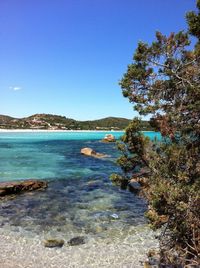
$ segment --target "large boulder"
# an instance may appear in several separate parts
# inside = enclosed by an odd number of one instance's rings
[[[110,134],[106,134],[103,140],[101,141],[106,142],[115,142],[116,140],[114,136],[115,135]]]
[[[13,195],[19,194],[26,191],[31,191],[45,189],[47,186],[47,182],[45,181],[38,180],[34,180],[30,179],[32,180],[19,181],[5,182],[1,182],[0,185],[0,197],[1,197],[9,195]]]
[[[81,154],[83,154],[87,156],[91,156],[96,155],[96,153],[93,149],[89,148],[82,148],[81,150]]]
[[[140,189],[141,191],[141,184],[135,179],[131,179],[128,185],[129,186],[129,190],[135,192],[139,191]]]
[[[81,154],[85,155],[86,156],[90,156],[98,158],[102,158],[107,157],[107,155],[99,153],[98,153],[92,149],[90,148],[82,148],[81,150]]]

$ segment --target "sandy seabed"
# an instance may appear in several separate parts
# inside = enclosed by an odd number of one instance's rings
[[[45,248],[43,244],[44,240],[44,237],[34,236],[34,237],[23,235],[19,232],[14,231],[3,228],[0,228],[0,267],[3,268],[76,268],[90,268],[95,267],[102,268],[106,267],[113,268],[139,268],[144,267],[143,263],[147,258],[146,254],[148,249],[158,247],[157,243],[153,237],[153,232],[148,228],[144,228],[144,233],[145,239],[141,238],[141,232],[139,231],[133,237],[129,236],[122,241],[112,241],[108,239],[105,239],[101,241],[96,241],[95,239],[91,239],[82,245],[76,246],[68,246],[67,240],[62,248]]]

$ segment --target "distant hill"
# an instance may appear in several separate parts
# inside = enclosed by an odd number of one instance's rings
[[[122,130],[126,128],[131,121],[130,119],[114,117],[109,117],[97,120],[85,121],[79,121],[63,116],[48,114],[35,114],[28,117],[22,118],[15,118],[8,116],[4,115],[0,115],[0,129],[38,129],[61,130]],[[148,121],[143,121],[143,126],[141,130],[149,130],[151,129],[150,125]]]
[[[72,129],[76,126],[76,121],[72,119],[67,118],[63,116],[48,114],[37,114],[24,118],[13,118],[8,116],[2,115],[0,115],[0,128],[17,129]]]
[[[80,121],[78,122],[81,129],[99,129],[99,130],[107,128],[110,129],[124,129],[127,127],[131,120],[124,118],[111,117],[107,117],[102,119],[89,121]]]
[[[0,122],[2,123],[6,123],[13,119],[15,119],[9,116],[4,115],[0,115]]]

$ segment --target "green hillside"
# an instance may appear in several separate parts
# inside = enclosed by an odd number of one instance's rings
[[[102,119],[89,121],[79,121],[78,124],[81,129],[99,129],[99,130],[107,128],[110,129],[122,129],[126,128],[131,120],[124,118],[111,117],[107,117]]]
[[[122,130],[126,128],[130,122],[130,119],[114,117],[109,117],[101,119],[96,120],[84,121],[79,121],[63,116],[48,114],[35,114],[28,117],[22,118],[15,118],[8,116],[4,115],[0,115],[0,129],[36,129],[69,130]],[[143,121],[143,125],[141,130],[150,130],[151,128],[148,121]]]

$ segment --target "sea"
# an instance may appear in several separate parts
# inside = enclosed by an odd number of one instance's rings
[[[0,203],[0,235],[7,246],[0,254],[0,258],[6,268],[11,266],[5,264],[10,250],[14,262],[22,253],[24,257],[22,267],[142,267],[146,254],[149,249],[158,245],[156,235],[150,228],[144,214],[147,209],[147,201],[135,194],[111,183],[110,174],[122,172],[115,162],[120,155],[115,143],[105,143],[101,141],[106,134],[112,134],[119,140],[124,132],[82,132],[36,132],[0,132],[0,181],[6,181],[36,179],[48,180],[48,188],[44,191],[39,191],[21,194],[15,198]],[[58,249],[56,254],[50,249],[44,248],[43,243],[48,238],[64,238],[65,244],[62,249]],[[98,152],[108,155],[108,157],[99,159],[82,155],[80,152],[83,147],[89,147]],[[84,238],[84,244],[71,247],[66,243],[76,236]],[[23,252],[27,252],[27,244],[35,250],[35,255],[28,258]],[[152,139],[161,137],[159,133],[150,132],[143,133]],[[46,264],[41,255],[46,257]],[[16,248],[21,248],[20,253]],[[64,261],[68,262],[67,266]]]

